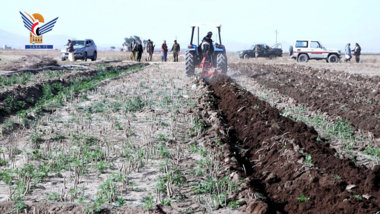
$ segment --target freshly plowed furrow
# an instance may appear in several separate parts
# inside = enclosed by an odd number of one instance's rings
[[[325,143],[317,142],[318,133],[313,129],[300,122],[295,122],[288,118],[281,116],[279,110],[262,101],[247,91],[242,89],[227,76],[218,76],[211,80],[209,84],[219,111],[230,128],[237,142],[233,141],[231,148],[240,146],[240,160],[249,159],[253,168],[246,171],[252,181],[250,186],[256,190],[258,185],[265,188],[264,193],[274,205],[279,205],[273,209],[285,213],[374,213],[380,210],[379,193],[380,170],[378,165],[373,171],[363,167],[358,167],[350,160],[336,158],[336,152]],[[310,199],[301,203],[298,199],[302,194]],[[356,186],[348,191],[349,185]],[[367,195],[372,196],[366,200]]]
[[[380,77],[362,77],[341,72],[332,72],[324,70],[318,70],[299,66],[267,65],[245,64],[233,64],[229,66],[234,69],[239,70],[250,77],[254,78],[257,82],[269,88],[277,89],[281,93],[291,97],[300,103],[304,103],[314,111],[318,111],[325,112],[332,116],[340,116],[343,120],[347,119],[357,128],[367,131],[372,132],[376,138],[380,138]]]

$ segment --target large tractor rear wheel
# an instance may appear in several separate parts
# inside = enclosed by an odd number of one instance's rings
[[[222,72],[223,74],[227,74],[227,57],[222,53],[221,53],[217,55],[217,68],[218,70],[222,70]]]
[[[196,53],[187,51],[186,53],[185,64],[186,76],[189,77],[193,76],[195,72],[195,54]]]

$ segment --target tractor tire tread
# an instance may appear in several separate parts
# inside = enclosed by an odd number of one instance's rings
[[[189,77],[193,76],[195,73],[195,64],[194,60],[195,56],[194,57],[195,53],[192,53],[188,51],[187,53],[186,51],[185,64],[185,68],[186,76]]]
[[[218,54],[217,57],[217,68],[218,70],[222,70],[223,75],[224,74],[227,74],[227,56],[226,58],[225,54]]]

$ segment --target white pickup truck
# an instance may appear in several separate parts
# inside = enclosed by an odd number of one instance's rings
[[[320,60],[326,60],[326,62],[331,63],[336,63],[340,60],[341,56],[341,51],[338,49],[328,49],[323,46],[322,45],[319,41],[313,40],[296,40],[293,46],[290,46],[289,53],[291,57],[301,63],[305,63],[309,60],[311,59]]]

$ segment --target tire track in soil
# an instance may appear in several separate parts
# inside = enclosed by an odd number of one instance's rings
[[[266,201],[273,210],[267,210],[267,213],[271,213],[275,210],[284,213],[374,213],[380,210],[378,199],[379,198],[380,166],[376,166],[372,171],[364,167],[358,167],[350,160],[346,159],[342,160],[335,157],[336,153],[334,149],[330,148],[329,144],[317,142],[318,133],[311,127],[307,127],[303,122],[295,122],[288,118],[281,116],[279,110],[260,100],[249,92],[240,88],[231,78],[224,76],[218,76],[210,80],[209,85],[218,110],[230,128],[230,133],[235,133],[234,137],[237,141],[230,141],[231,148],[240,148],[240,155],[238,159],[242,165],[244,160],[249,160],[253,166],[251,170],[247,170],[247,174],[251,181],[250,185],[252,189],[261,190],[268,197]],[[299,203],[298,199],[302,193],[310,198],[308,202]],[[308,153],[312,158],[312,164],[307,164],[305,160]],[[350,185],[356,185],[352,190],[345,190]],[[339,179],[332,176],[339,175]],[[371,197],[366,200],[367,194]]]
[[[330,115],[341,117],[344,120],[348,119],[355,127],[373,133],[376,138],[380,138],[380,103],[380,76],[370,77],[363,76],[356,74],[350,74],[342,72],[319,69],[314,69],[309,67],[296,65],[284,65],[244,64],[229,64],[232,69],[241,71],[243,74],[255,79],[260,84],[269,88],[276,89],[282,93],[291,97],[301,103],[307,104],[312,110],[326,112]]]

